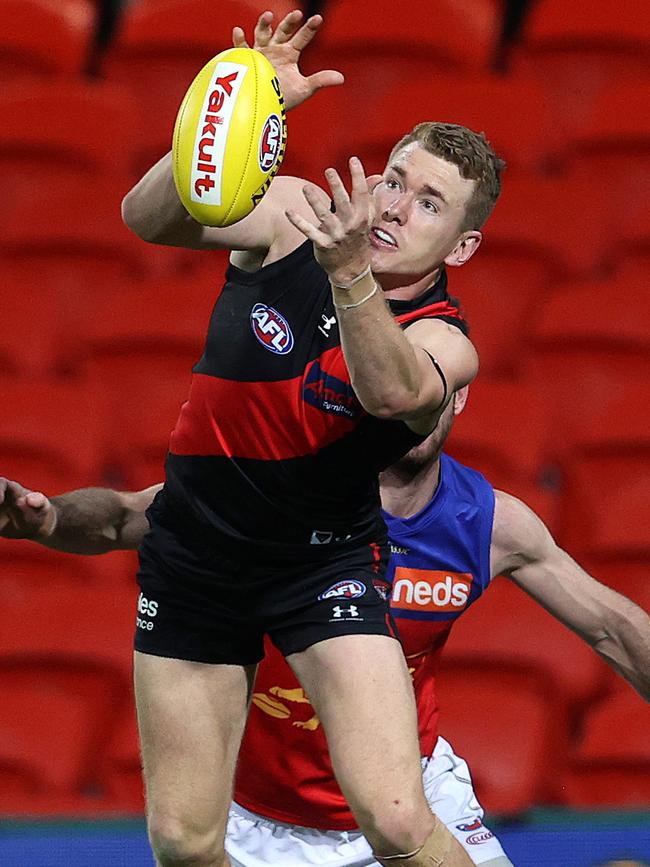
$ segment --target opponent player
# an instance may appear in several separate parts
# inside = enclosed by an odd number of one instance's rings
[[[383,177],[371,197],[359,159],[351,159],[352,192],[349,196],[336,171],[325,172],[336,211],[323,191],[296,178],[277,178],[253,214],[228,229],[207,228],[188,217],[175,192],[169,155],[152,168],[123,200],[124,220],[144,241],[202,249],[233,249],[227,281],[213,312],[203,356],[195,367],[190,393],[171,438],[164,486],[149,511],[151,529],[141,545],[139,580],[143,595],[158,602],[154,629],[136,631],[135,679],[150,838],[160,865],[224,865],[223,842],[233,774],[254,674],[267,634],[288,660],[315,707],[327,736],[336,777],[380,862],[415,867],[444,862],[447,867],[468,864],[466,854],[430,812],[422,787],[413,689],[386,605],[372,583],[384,573],[388,554],[377,489],[377,474],[432,431],[452,392],[473,380],[477,357],[446,292],[445,265],[463,265],[478,248],[481,228],[499,195],[501,163],[483,137],[455,125],[425,124],[397,143]],[[314,87],[297,72],[297,58],[321,20],[298,29],[299,13],[291,13],[273,34],[268,15],[260,18],[256,40],[274,64],[289,108],[303,100]],[[351,613],[336,615],[322,594],[335,582],[350,578],[367,588]],[[381,701],[394,725],[385,727],[373,711]]]
[[[493,489],[481,475],[440,454],[454,417],[463,408],[466,395],[463,389],[445,411],[434,434],[381,476],[381,490],[393,551],[388,577],[393,583],[392,609],[399,625],[416,691],[425,790],[432,808],[464,846],[475,864],[503,867],[509,863],[497,840],[482,824],[483,813],[474,796],[467,766],[437,734],[435,672],[440,653],[455,621],[478,599],[495,574],[504,573],[588,642],[650,701],[650,618],[633,603],[591,578],[555,543],[539,518],[515,497]],[[259,667],[252,709],[242,747],[226,843],[233,864],[248,867],[272,864],[293,867],[316,863],[330,867],[361,867],[375,862],[333,778],[320,721],[281,654],[268,642],[266,657]],[[95,489],[74,492],[49,500],[41,493],[27,491],[15,482],[0,481],[0,535],[31,538],[53,548],[89,554],[136,546],[148,528],[144,512],[160,485],[134,494]],[[351,580],[334,585],[327,593],[333,612],[353,611],[362,588]]]

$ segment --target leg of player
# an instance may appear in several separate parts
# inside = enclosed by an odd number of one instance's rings
[[[337,780],[379,862],[387,867],[431,867],[444,863],[444,867],[472,867],[472,861],[443,823],[436,819],[428,806],[423,789],[415,703],[411,681],[399,643],[387,636],[354,634],[327,639],[287,658],[307,693],[324,727]]]
[[[135,688],[146,792],[148,831],[152,847],[160,867],[229,867],[223,844],[232,791],[232,782],[256,666],[212,665],[165,658],[135,652]]]

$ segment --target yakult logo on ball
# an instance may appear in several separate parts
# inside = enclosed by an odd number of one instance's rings
[[[467,607],[473,579],[471,573],[460,573],[441,571],[412,569],[404,567],[396,567],[392,592],[392,606],[401,610],[437,612],[459,612]]]
[[[200,115],[201,121],[198,126],[193,150],[191,182],[191,201],[212,205],[221,205],[222,175],[225,148],[232,117],[238,94],[247,71],[246,66],[229,62],[219,62],[216,66],[212,77],[213,86],[207,90]]]
[[[273,308],[258,302],[253,308],[250,315],[250,319],[253,332],[260,343],[267,349],[276,354],[287,354],[293,348],[294,340],[292,332],[285,318]]]
[[[279,117],[272,113],[268,118],[266,122],[260,138],[258,158],[260,167],[263,172],[268,172],[272,169],[276,162],[280,153],[282,141],[282,123]]]

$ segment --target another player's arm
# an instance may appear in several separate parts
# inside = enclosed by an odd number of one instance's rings
[[[632,601],[593,578],[559,547],[541,519],[521,501],[510,495],[497,491],[492,540],[492,575],[505,574],[554,616],[590,644],[599,655],[637,690],[641,696],[650,702],[650,616]]]
[[[112,551],[137,548],[149,526],[144,513],[163,484],[158,484],[137,492],[122,492],[101,488],[80,489],[50,498],[40,492],[27,489],[15,481],[0,478],[0,537],[16,539],[29,539],[56,550],[79,554],[100,554]]]
[[[169,153],[148,171],[123,200],[122,213],[125,224],[146,242],[197,249],[268,250],[279,240],[286,247],[294,236],[297,245],[303,238],[287,221],[284,214],[287,207],[305,207],[301,191],[303,182],[293,178],[283,177],[275,179],[265,197],[250,215],[235,225],[221,229],[203,226],[190,217],[179,200],[172,176],[171,157]],[[274,67],[279,78],[287,110],[299,105],[323,87],[341,84],[344,76],[333,70],[324,70],[308,76],[302,76],[298,66],[302,50],[312,41],[322,23],[321,15],[311,16],[301,27],[302,13],[296,10],[284,17],[274,31],[272,26],[273,14],[265,11],[256,24],[254,47],[266,56]],[[233,30],[233,43],[235,47],[247,46],[243,30],[236,26]]]
[[[396,323],[384,298],[368,268],[370,251],[368,233],[372,209],[371,196],[361,162],[355,157],[350,160],[352,191],[349,197],[337,172],[329,168],[326,174],[335,205],[335,212],[331,211],[329,199],[317,186],[306,185],[304,195],[319,222],[318,226],[295,211],[288,211],[288,217],[314,244],[317,259],[330,276],[343,350],[356,395],[366,411],[380,418],[403,419],[417,432],[426,433],[431,431],[451,394],[471,382],[478,372],[478,356],[472,344],[458,329],[439,320],[428,319],[416,322],[404,331]]]

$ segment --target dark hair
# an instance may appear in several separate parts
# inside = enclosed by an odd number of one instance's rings
[[[466,207],[466,216],[462,226],[462,231],[480,229],[491,213],[501,191],[500,175],[506,165],[504,161],[496,155],[483,133],[477,133],[461,125],[441,122],[424,122],[417,125],[395,145],[390,155],[391,159],[400,150],[415,141],[430,153],[456,165],[462,178],[476,180],[472,196]]]

